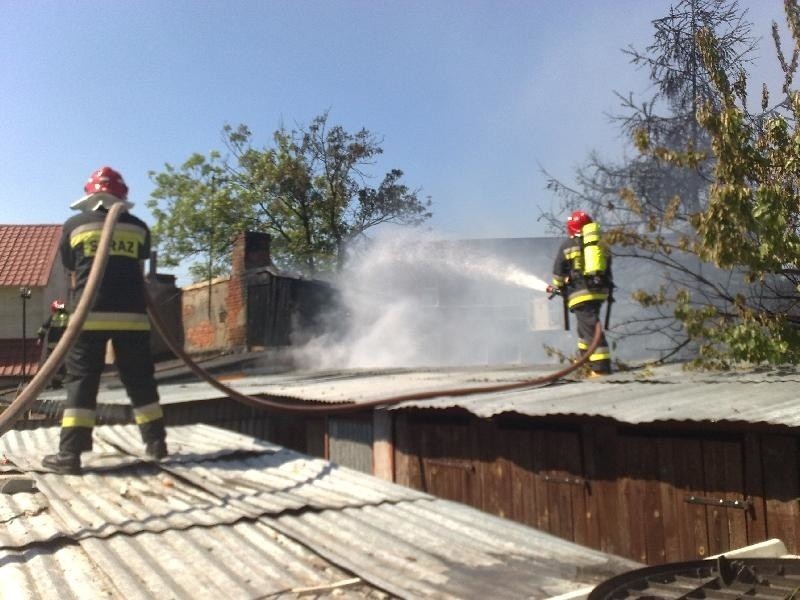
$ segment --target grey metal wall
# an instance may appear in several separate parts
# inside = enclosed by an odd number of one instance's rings
[[[373,436],[372,422],[367,420],[359,420],[339,418],[328,418],[328,459],[332,462],[370,474],[373,472],[373,454],[372,450]]]

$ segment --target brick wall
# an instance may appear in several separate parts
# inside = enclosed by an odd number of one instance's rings
[[[230,347],[225,300],[228,294],[229,277],[215,279],[210,282],[204,282],[184,287],[182,295],[182,318],[184,333],[184,349],[191,354],[204,354],[228,351]]]
[[[270,237],[265,233],[247,232],[238,235],[234,241],[232,252],[232,268],[230,276],[188,286],[183,289],[182,308],[186,352],[198,354],[247,350],[247,270],[270,266]]]
[[[246,283],[245,270],[246,266],[247,234],[243,233],[238,235],[234,241],[232,252],[232,269],[225,300],[225,306],[227,314],[227,325],[229,333],[229,341],[233,349],[246,347],[246,331],[247,317],[245,308],[246,304]]]

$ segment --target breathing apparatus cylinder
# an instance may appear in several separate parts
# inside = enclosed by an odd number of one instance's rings
[[[607,257],[600,245],[600,229],[597,223],[592,222],[584,225],[581,230],[582,248],[582,272],[585,277],[590,278],[601,277],[605,275],[607,267]]]

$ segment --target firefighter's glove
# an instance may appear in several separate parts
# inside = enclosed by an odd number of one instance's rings
[[[549,284],[546,288],[546,293],[550,294],[549,295],[549,300],[558,295],[561,295],[561,291],[560,288],[555,287]]]

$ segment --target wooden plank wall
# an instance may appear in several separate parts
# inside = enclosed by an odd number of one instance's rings
[[[396,411],[395,481],[449,499],[463,502],[485,511],[518,521],[582,544],[650,564],[698,559],[774,537],[782,538],[791,553],[800,552],[800,465],[798,461],[798,437],[780,432],[733,432],[683,431],[677,428],[622,427],[596,420],[568,424],[521,418],[511,422],[496,422],[467,417],[450,418],[430,413],[412,414]]]

